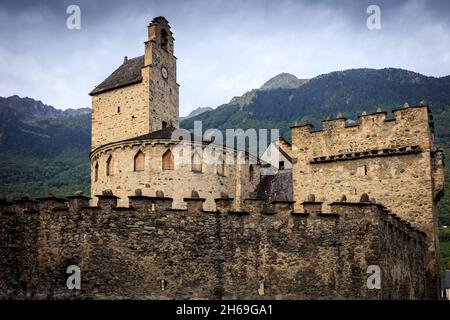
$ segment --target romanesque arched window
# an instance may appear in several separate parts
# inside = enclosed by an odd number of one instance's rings
[[[107,160],[106,163],[106,176],[110,176],[114,175],[114,165],[112,155],[110,155]]]
[[[195,150],[192,156],[192,171],[195,172],[202,172],[202,158],[200,152],[197,150]]]
[[[223,156],[221,155],[219,155],[217,161],[217,174],[220,176],[225,176],[225,161]]]
[[[169,149],[163,154],[162,159],[162,169],[165,170],[174,170],[174,158],[172,153],[170,149]]]
[[[166,30],[164,29],[162,29],[161,32],[161,47],[166,48],[167,48],[168,40],[168,35]]]
[[[254,167],[252,163],[249,167],[249,174],[250,180],[251,182],[254,178],[255,173],[254,171]]]
[[[94,168],[94,181],[97,182],[98,180],[98,171],[99,167],[98,162],[96,162]]]
[[[134,171],[144,171],[145,167],[145,154],[141,151],[140,151],[135,155],[134,160]]]

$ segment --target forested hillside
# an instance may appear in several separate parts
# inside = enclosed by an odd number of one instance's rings
[[[44,196],[48,191],[63,195],[72,193],[78,190],[89,192],[89,161],[88,157],[90,148],[90,109],[86,108],[82,109],[61,111],[29,98],[20,98],[16,96],[0,99],[0,194],[11,197],[27,195],[32,196]]]

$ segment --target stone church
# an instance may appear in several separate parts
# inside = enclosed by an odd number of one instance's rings
[[[247,153],[198,139],[187,132],[179,129],[179,86],[176,79],[176,58],[174,54],[174,39],[167,20],[162,17],[156,17],[148,27],[148,39],[145,43],[145,55],[130,59],[125,58],[122,64],[90,93],[92,97],[92,151],[90,155],[91,163],[91,194],[99,194],[106,189],[110,189],[120,198],[119,204],[128,205],[128,196],[138,189],[142,190],[143,195],[154,195],[157,190],[163,190],[166,195],[174,198],[174,206],[179,207],[183,205],[183,199],[190,196],[192,188],[196,190],[206,199],[205,208],[214,209],[214,199],[226,194],[236,199],[236,209],[241,208],[241,201],[255,192],[260,181],[260,171],[262,162]]]
[[[376,299],[437,299],[439,295],[439,244],[437,234],[437,204],[444,191],[444,154],[434,144],[434,124],[427,105],[403,105],[389,117],[385,111],[360,115],[357,123],[349,125],[342,115],[322,122],[323,128],[317,131],[308,123],[291,126],[292,143],[280,138],[272,143],[260,159],[243,150],[204,140],[178,127],[179,103],[174,40],[168,21],[158,16],[149,25],[144,55],[131,59],[125,58],[122,64],[90,93],[92,101],[91,193],[94,199],[78,194],[60,198],[53,196],[37,199],[0,200],[0,298],[27,299]],[[82,274],[80,290],[68,290],[66,269],[77,266]],[[279,161],[273,160],[273,154],[281,154]]]

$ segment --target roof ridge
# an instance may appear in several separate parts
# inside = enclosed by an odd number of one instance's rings
[[[139,59],[140,58],[144,58],[145,57],[144,53],[143,55],[137,56],[133,58],[128,58],[128,62],[131,60]]]
[[[141,68],[144,67],[145,59],[145,55],[141,55],[133,58],[128,59],[124,62],[115,70],[102,82],[92,90],[89,94],[93,95],[114,89],[143,81],[142,80]]]

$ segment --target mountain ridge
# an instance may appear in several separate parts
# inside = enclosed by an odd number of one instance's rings
[[[244,99],[234,98],[228,103],[221,105],[212,111],[189,119],[182,122],[183,128],[192,129],[193,121],[202,120],[204,127],[218,128],[233,127],[239,125],[247,129],[251,123],[257,126],[270,124],[283,127],[283,134],[289,136],[288,125],[296,121],[302,121],[309,118],[315,126],[321,127],[320,120],[330,117],[334,117],[339,112],[345,112],[348,117],[356,119],[359,113],[374,111],[378,108],[388,111],[400,106],[405,102],[412,104],[418,104],[422,101],[428,101],[432,106],[433,112],[438,113],[450,108],[450,76],[438,77],[425,76],[418,73],[407,70],[395,68],[371,69],[367,68],[359,68],[340,71],[336,71],[314,77],[299,87],[287,89],[281,88],[267,91],[261,90],[250,91],[252,95]]]
[[[191,118],[192,117],[199,115],[205,112],[207,112],[213,110],[213,108],[209,107],[198,107],[190,112],[187,116],[183,117],[179,117],[180,121]]]
[[[264,83],[259,89],[260,90],[286,89],[290,89],[299,87],[308,82],[311,79],[300,79],[298,78],[294,75],[289,73],[283,72],[271,78]]]
[[[27,97],[21,97],[17,95],[13,95],[8,97],[0,97],[0,112],[4,112],[6,109],[10,109],[14,112],[19,113],[25,118],[35,116],[45,118],[53,118],[82,115],[91,113],[91,109],[85,107],[75,109],[73,108],[69,108],[64,110],[58,109],[52,106],[44,104],[42,101]]]

